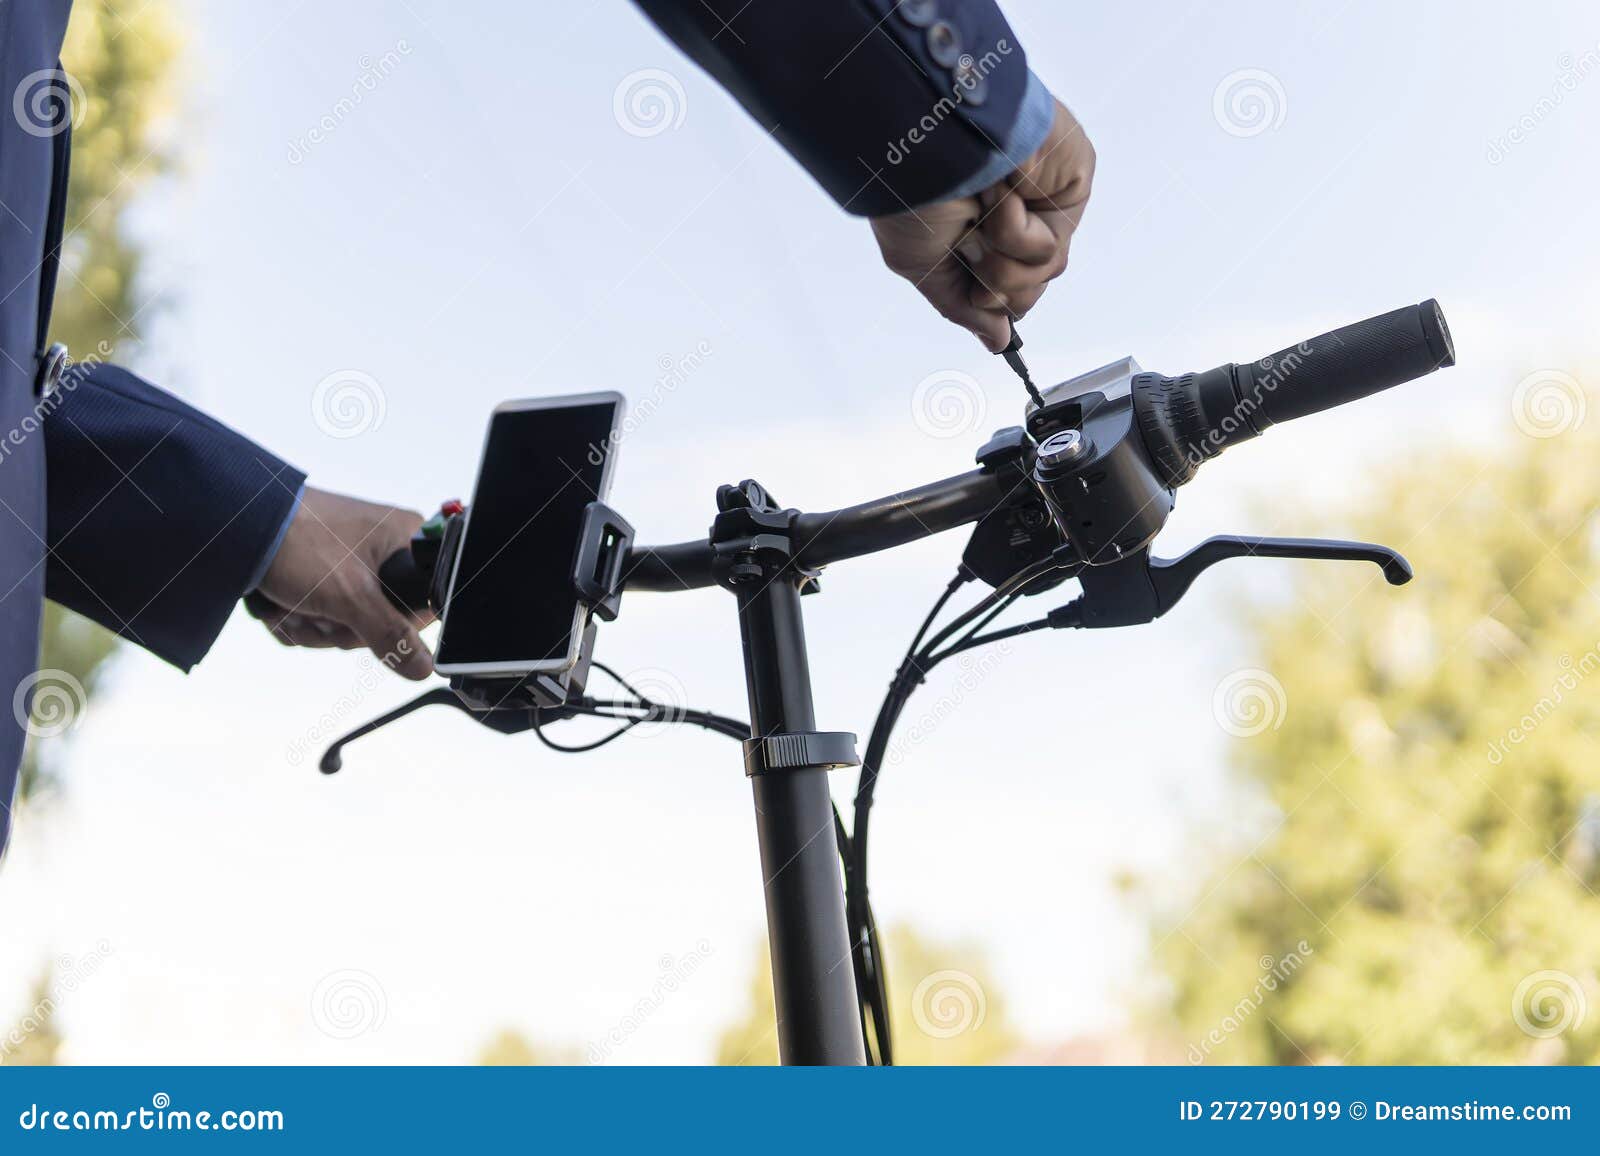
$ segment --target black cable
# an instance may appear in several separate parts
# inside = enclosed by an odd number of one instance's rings
[[[557,743],[544,734],[543,727],[536,711],[532,727],[533,731],[541,742],[550,749],[564,753],[586,753],[600,748],[619,738],[644,719],[640,718],[629,720],[613,731],[590,743],[572,746]],[[597,715],[600,717],[617,717],[615,716]],[[597,712],[579,712],[583,713],[599,713]]]
[[[969,634],[946,648],[936,656],[936,660],[941,660],[966,650],[1044,629],[1052,627],[1048,619],[1039,619],[1033,621],[983,634]]]
[[[1018,599],[1032,582],[1058,567],[1053,560],[1047,559],[1027,567],[1007,579],[918,648],[931,625],[957,588],[971,577],[962,566],[936,602],[895,673],[872,729],[854,800],[854,822],[851,833],[851,855],[846,872],[847,918],[857,966],[858,995],[870,1009],[881,1063],[892,1064],[892,1036],[888,1013],[887,980],[877,926],[869,903],[867,841],[876,780],[894,728],[915,689],[938,662],[975,645],[1037,628],[1037,624],[981,635],[983,628]],[[965,627],[967,632],[941,652],[936,648]]]
[[[846,881],[847,913],[860,913],[851,920],[859,1016],[865,1053],[869,1064],[892,1064],[886,981],[876,923],[862,878],[857,884],[858,858],[852,837],[835,805],[833,812],[836,842]],[[540,741],[552,749],[566,753],[580,753],[600,748],[646,720],[694,725],[742,741],[751,736],[749,723],[705,711],[667,706],[650,700],[609,666],[593,661],[591,665],[601,670],[632,696],[632,700],[586,699],[566,704],[566,709],[586,716],[623,720],[623,725],[594,742],[576,747],[556,743],[545,735],[537,718],[533,728]],[[913,663],[917,647],[946,603],[959,587],[972,578],[962,569],[946,588],[916,634],[901,671]]]

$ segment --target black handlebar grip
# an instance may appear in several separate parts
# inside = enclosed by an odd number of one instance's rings
[[[1453,344],[1438,301],[1432,299],[1340,328],[1252,363],[1235,366],[1235,379],[1240,409],[1257,434],[1273,425],[1350,402],[1428,374],[1455,362]]]
[[[424,611],[429,608],[429,577],[418,565],[410,547],[403,547],[393,552],[380,566],[378,576],[385,595],[392,605],[403,612]]]
[[[1190,480],[1200,464],[1230,446],[1257,436],[1272,425],[1353,401],[1454,364],[1454,351],[1449,331],[1437,302],[1431,299],[1326,333],[1254,363],[1223,365],[1204,372],[1171,379],[1154,373],[1136,375],[1131,384],[1136,417],[1149,455],[1167,486],[1179,486]]]

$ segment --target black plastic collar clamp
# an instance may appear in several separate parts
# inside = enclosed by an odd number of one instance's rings
[[[807,769],[837,769],[861,765],[856,752],[856,735],[848,732],[786,732],[745,740],[743,745],[746,776]]]

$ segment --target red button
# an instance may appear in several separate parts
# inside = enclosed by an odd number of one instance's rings
[[[451,499],[442,503],[440,507],[440,512],[445,515],[448,516],[464,513],[465,508],[463,503],[458,499]]]

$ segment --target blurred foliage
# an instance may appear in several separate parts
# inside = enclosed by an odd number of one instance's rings
[[[50,973],[48,969],[36,982],[29,1000],[29,1010],[5,1029],[0,1038],[0,1063],[16,1066],[46,1066],[58,1064],[62,1040],[54,1021],[57,1008]]]
[[[1293,602],[1255,622],[1262,667],[1283,684],[1282,712],[1261,734],[1234,740],[1235,772],[1244,790],[1269,801],[1272,819],[1243,846],[1219,855],[1197,890],[1158,923],[1155,941],[1192,1062],[1504,1063],[1600,1061],[1600,894],[1600,546],[1595,438],[1580,427],[1546,439],[1514,436],[1491,452],[1413,459],[1385,480],[1380,501],[1347,525],[1356,535],[1402,548],[1418,570],[1411,586],[1391,590],[1374,577],[1360,588],[1348,567],[1303,566]],[[1262,986],[1303,939],[1309,950],[1291,974]]]
[[[932,942],[906,926],[896,926],[887,934],[885,958],[896,1065],[981,1065],[1003,1061],[1020,1043],[982,951],[970,944],[943,944]],[[764,941],[749,984],[749,1009],[721,1034],[717,1048],[718,1065],[773,1065],[779,1063],[769,950]]]
[[[173,19],[164,3],[79,0],[74,3],[62,63],[79,84],[87,105],[76,108],[62,265],[52,316],[51,340],[66,342],[76,360],[108,359],[138,342],[136,321],[144,304],[136,281],[142,252],[126,232],[126,211],[134,199],[171,165],[156,129],[166,117],[177,44]],[[53,604],[46,605],[42,626],[41,669],[64,670],[91,694],[102,665],[118,645],[114,635],[88,620]],[[30,739],[20,787],[25,799],[50,779],[51,764],[68,736]]]
[[[580,1062],[579,1052],[572,1048],[551,1048],[537,1045],[516,1031],[507,1029],[497,1034],[480,1052],[477,1063],[483,1066],[547,1066],[572,1065]]]
[[[172,122],[172,82],[178,47],[175,24],[166,3],[143,0],[79,0],[74,4],[61,60],[87,104],[76,108],[62,267],[52,318],[52,339],[66,342],[80,361],[101,348],[102,341],[111,347],[138,341],[137,318],[146,302],[138,290],[141,249],[127,234],[126,210],[157,178],[170,170],[173,159],[161,127]]]

